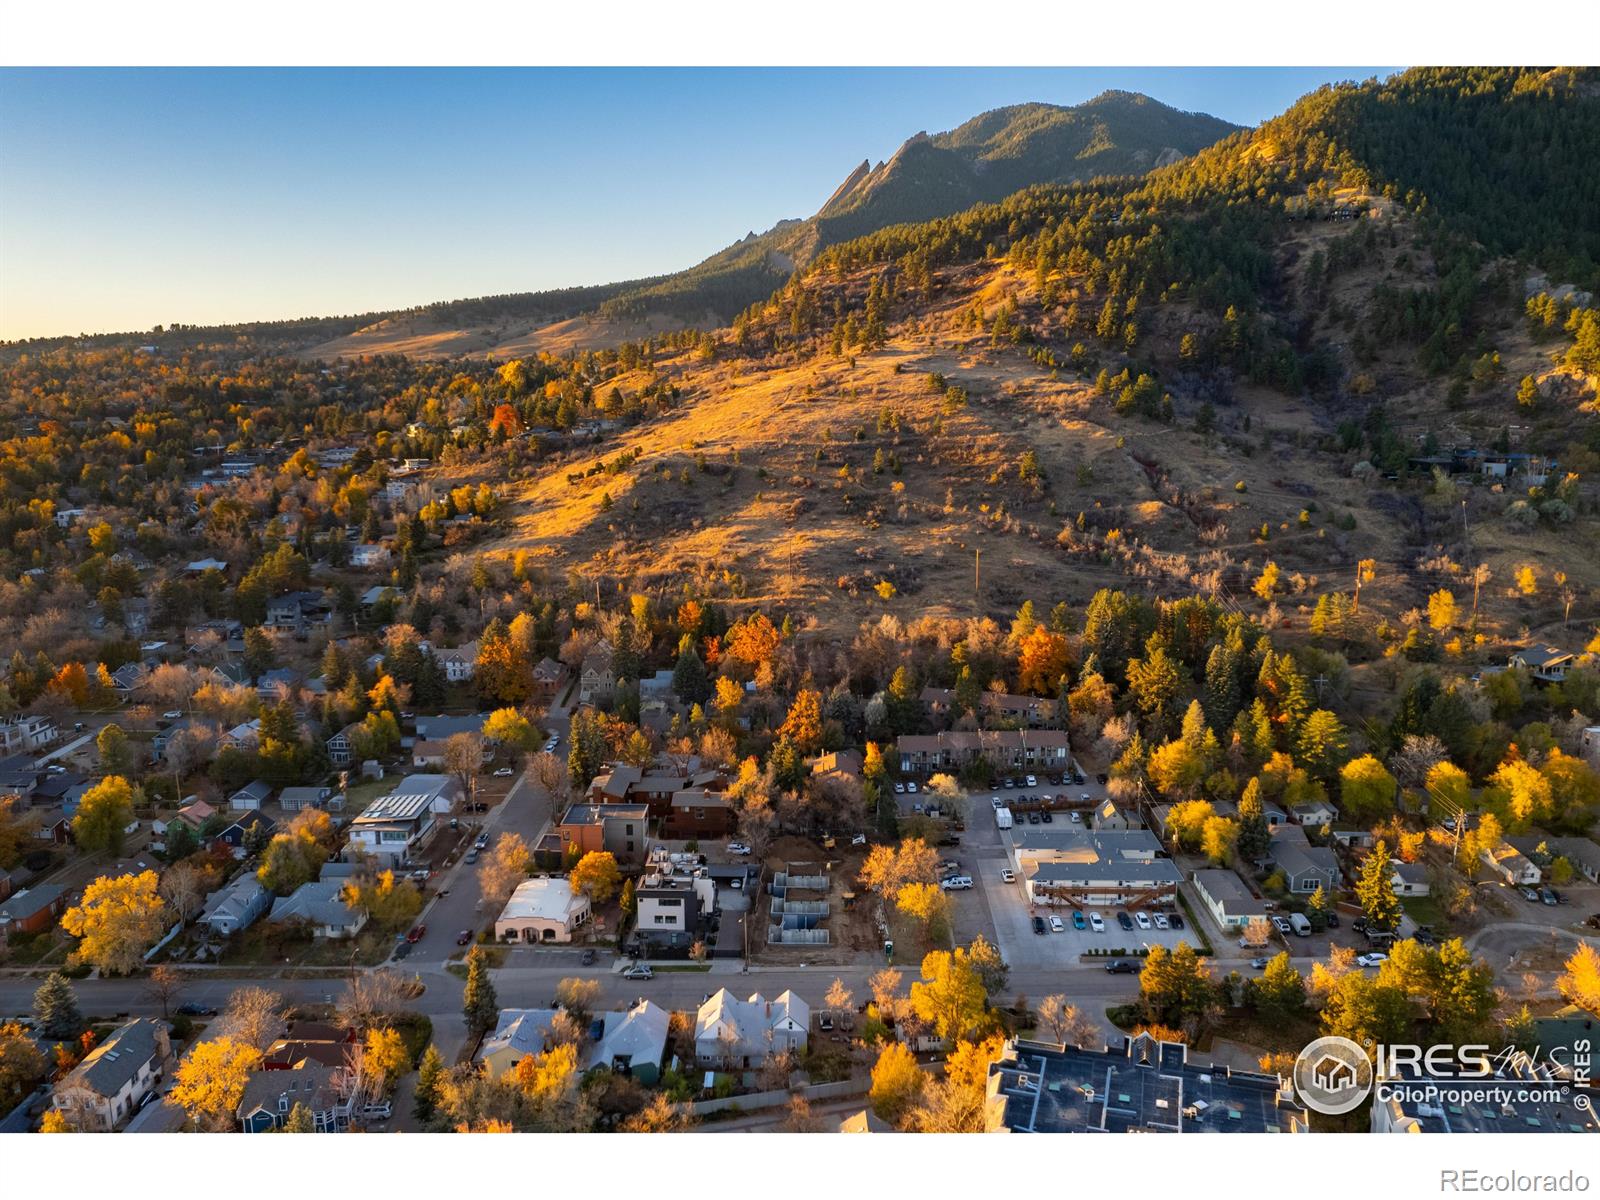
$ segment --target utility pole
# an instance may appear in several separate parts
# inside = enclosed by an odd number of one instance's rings
[[[981,578],[980,574],[981,552],[981,548],[975,548],[974,573],[975,605],[981,608]]]

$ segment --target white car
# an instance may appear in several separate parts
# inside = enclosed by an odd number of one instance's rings
[[[735,841],[730,841],[727,848],[729,853],[738,856],[746,856],[752,853],[751,849],[747,844]]]
[[[648,980],[653,978],[653,970],[648,964],[635,964],[622,972],[622,977],[631,980]]]
[[[1097,933],[1104,933],[1106,930],[1106,925],[1101,915],[1097,912],[1090,912],[1089,917],[1090,925],[1092,930]]]
[[[918,793],[918,787],[915,781],[908,781],[906,784],[906,788],[909,793],[914,794]]]
[[[496,777],[510,777],[514,775],[513,769],[509,767],[503,767],[495,770],[492,774]]]
[[[1152,928],[1152,923],[1148,914],[1142,911],[1138,911],[1133,915],[1138,926],[1142,930],[1148,930]]]
[[[973,881],[970,876],[962,875],[955,875],[941,881],[941,887],[946,890],[970,890],[973,886]]]
[[[906,786],[902,783],[896,783],[894,789],[896,794],[906,794]]]
[[[1016,879],[1016,874],[1011,868],[1003,868],[1001,872],[1001,877],[1003,882],[1009,884],[1014,883]]]
[[[1060,917],[1052,915],[1049,919],[1050,928],[1052,932],[1057,933],[1064,932],[1064,923]]]
[[[1154,918],[1155,928],[1159,930],[1165,930],[1169,929],[1169,922],[1166,914],[1157,914]]]
[[[1025,785],[1030,788],[1038,786],[1036,777],[1032,775],[1027,775],[1025,781]]]
[[[1072,811],[1070,814],[1070,821],[1074,823],[1081,823],[1081,815],[1076,811]]]
[[[1357,956],[1356,962],[1359,967],[1377,967],[1387,960],[1387,953],[1374,951]]]
[[[162,714],[164,720],[175,721],[181,719],[184,714],[178,710],[171,710]]]
[[[1271,922],[1276,930],[1281,933],[1286,935],[1292,933],[1292,927],[1287,919],[1281,916],[1273,915],[1271,918]]]
[[[851,838],[851,846],[859,846],[866,845],[868,840],[866,834],[862,833],[858,833]]]
[[[998,810],[1005,807],[1005,803],[1001,797],[997,796],[991,796],[991,804],[994,809]]]

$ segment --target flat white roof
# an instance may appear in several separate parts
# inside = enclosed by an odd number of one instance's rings
[[[568,879],[541,877],[527,880],[518,885],[503,910],[499,920],[540,919],[565,922],[570,914],[588,908],[588,898],[582,894],[572,892]]]

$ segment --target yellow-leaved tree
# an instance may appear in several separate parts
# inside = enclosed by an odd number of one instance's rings
[[[231,1129],[249,1075],[261,1061],[261,1054],[252,1046],[228,1037],[198,1043],[178,1066],[170,1100],[185,1110],[199,1126],[212,1130]]]
[[[162,936],[167,908],[158,891],[158,876],[150,869],[137,874],[98,878],[87,887],[79,904],[67,910],[61,921],[62,929],[81,940],[72,957],[77,961],[87,963],[105,973],[126,974],[138,968],[146,951]]]

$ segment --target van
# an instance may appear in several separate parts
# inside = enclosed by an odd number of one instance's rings
[[[1312,925],[1304,913],[1289,913],[1289,922],[1295,934],[1301,937],[1309,937],[1312,933]]]

